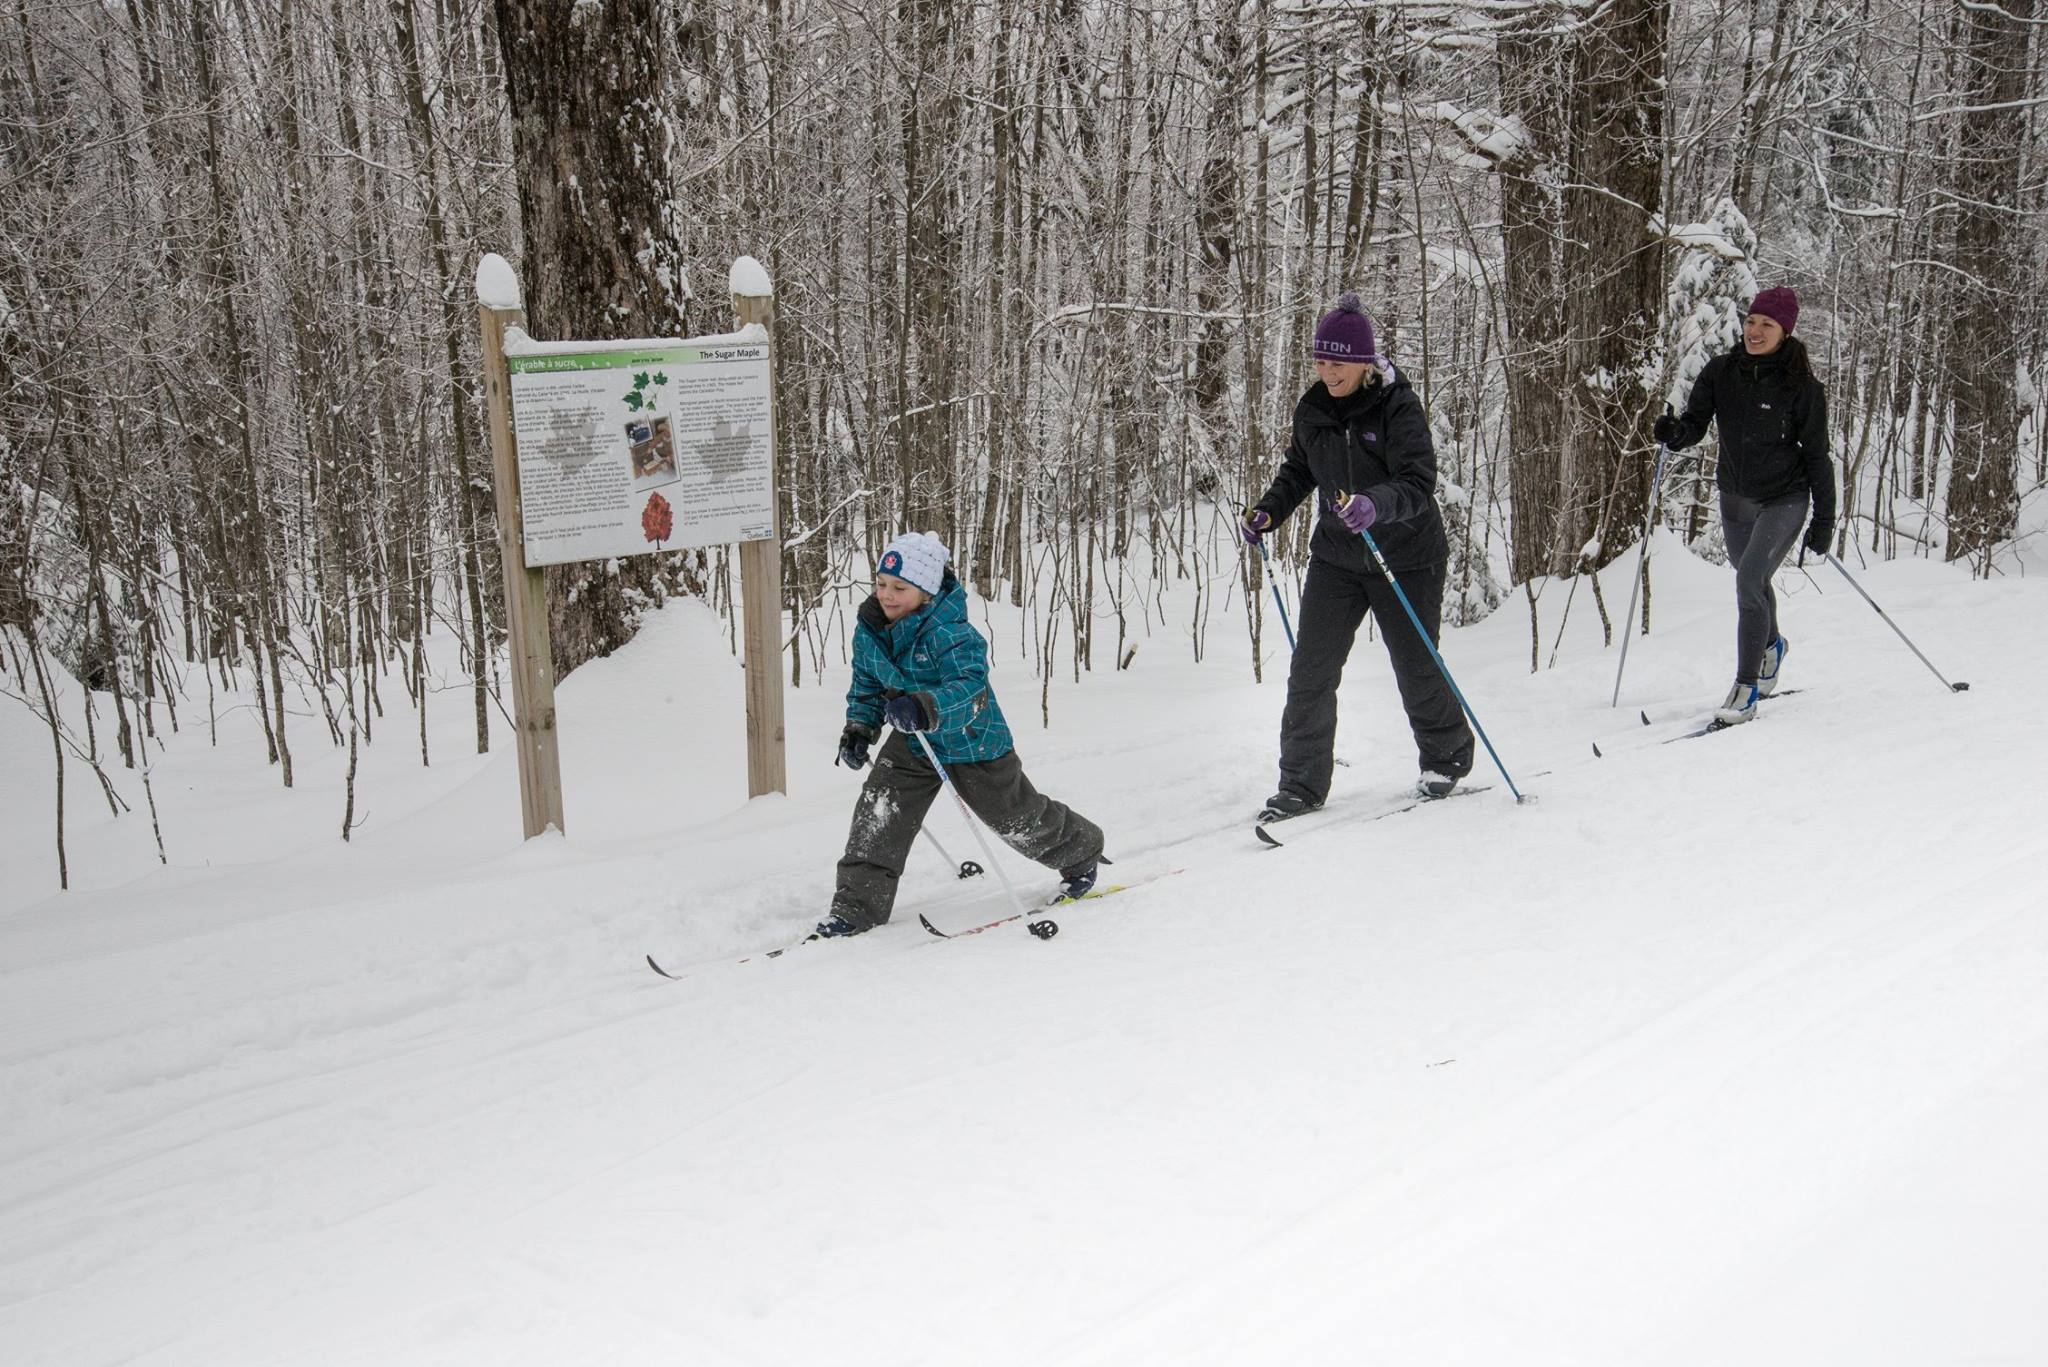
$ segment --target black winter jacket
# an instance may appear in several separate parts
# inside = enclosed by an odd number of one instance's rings
[[[1333,399],[1319,380],[1297,401],[1289,450],[1268,490],[1254,506],[1268,513],[1277,526],[1314,490],[1321,515],[1311,540],[1311,557],[1359,573],[1371,565],[1362,538],[1346,528],[1330,509],[1340,493],[1363,493],[1373,501],[1377,517],[1369,531],[1393,572],[1442,566],[1448,558],[1448,541],[1434,494],[1437,476],[1434,449],[1422,403],[1404,377],[1397,375],[1344,400]]]
[[[1793,378],[1785,348],[1753,358],[1739,341],[1733,350],[1708,360],[1693,385],[1672,450],[1688,448],[1702,439],[1711,420],[1717,422],[1720,442],[1717,482],[1722,489],[1762,502],[1803,491],[1811,494],[1814,521],[1832,526],[1836,512],[1836,487],[1828,450],[1825,392],[1817,377]]]

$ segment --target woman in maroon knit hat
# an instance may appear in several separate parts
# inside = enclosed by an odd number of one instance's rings
[[[1789,645],[1779,628],[1771,579],[1806,527],[1805,546],[1819,553],[1829,550],[1835,523],[1836,487],[1828,450],[1825,391],[1813,373],[1805,345],[1792,334],[1799,316],[1799,301],[1792,288],[1780,286],[1761,291],[1750,304],[1740,345],[1708,361],[1695,382],[1682,416],[1661,415],[1652,426],[1656,439],[1676,451],[1701,441],[1710,422],[1718,427],[1720,449],[1717,476],[1726,551],[1737,573],[1738,622],[1735,681],[1715,718],[1729,725],[1751,720],[1760,699],[1774,692]]]
[[[1356,293],[1346,291],[1318,323],[1312,353],[1317,380],[1297,402],[1288,452],[1266,493],[1243,514],[1242,534],[1254,546],[1313,492],[1318,510],[1281,728],[1280,782],[1259,819],[1280,820],[1323,806],[1332,779],[1337,687],[1357,632],[1368,610],[1377,619],[1418,751],[1420,793],[1432,797],[1447,796],[1472,767],[1475,741],[1458,702],[1430,653],[1438,632],[1449,545],[1435,499],[1436,461],[1426,415],[1411,386],[1378,351],[1373,326]],[[1394,589],[1369,559],[1360,532],[1368,529],[1430,634],[1426,644],[1400,607]]]

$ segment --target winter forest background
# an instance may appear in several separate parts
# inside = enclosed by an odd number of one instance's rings
[[[293,745],[354,747],[374,736],[385,690],[473,692],[476,734],[406,738],[420,747],[485,745],[503,623],[471,282],[480,254],[498,250],[521,267],[530,329],[539,338],[698,335],[732,327],[727,264],[752,254],[776,281],[788,678],[803,687],[844,648],[844,594],[896,529],[936,529],[981,593],[1038,607],[1024,659],[1042,676],[1109,665],[1142,601],[1125,588],[1132,560],[1263,611],[1259,564],[1213,533],[1263,487],[1281,453],[1316,313],[1345,286],[1358,288],[1433,415],[1453,544],[1451,621],[1526,610],[1534,668],[1568,598],[1539,592],[1631,548],[1649,507],[1651,418],[1738,329],[1758,281],[1796,286],[1846,488],[1837,542],[1844,558],[1944,557],[1991,577],[2007,567],[2020,504],[2048,482],[2041,426],[2043,187],[2036,0],[1646,0],[1365,4],[694,0],[19,0],[0,36],[0,687],[49,722],[60,792],[66,765],[148,767],[150,736],[197,720],[215,688],[260,679],[270,756],[289,786]],[[736,576],[720,550],[552,570],[555,663],[563,672],[628,640],[648,605],[688,592],[730,616]],[[1711,440],[1667,471],[1661,519],[1714,556]],[[58,707],[51,662],[91,685],[85,706]],[[434,636],[460,643],[458,678],[429,661]],[[1289,524],[1282,563],[1298,565],[1310,518]]]

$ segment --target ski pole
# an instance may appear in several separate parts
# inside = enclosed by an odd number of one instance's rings
[[[1027,929],[1039,939],[1049,939],[1058,933],[1058,924],[1048,917],[1032,920],[1003,870],[994,857],[980,823],[974,816],[945,767],[939,760],[922,731],[912,733],[922,748],[928,760],[954,798],[982,849],[989,866],[994,868],[1003,887],[1018,915],[1026,920]]]
[[[1900,638],[1923,664],[1952,692],[1967,691],[1970,686],[1968,682],[1949,682],[1864,589],[1835,556],[1825,551],[1819,551],[1819,555],[1835,567],[1859,594]]]
[[[1611,706],[1618,706],[1618,699],[1630,641],[1635,632],[1635,611],[1646,565],[1650,541],[1654,528],[1657,501],[1661,485],[1661,474],[1668,452],[1668,445],[1659,441],[1657,458],[1655,463],[1637,571],[1633,579],[1629,608],[1624,620],[1623,642]]]
[[[1519,804],[1526,800],[1514,783],[1487,736],[1475,713],[1456,683],[1448,667],[1394,574],[1388,566],[1369,530],[1362,529],[1359,533],[1379,570],[1385,576],[1447,683]]]
[[[983,866],[972,861],[960,861],[957,866],[958,870],[957,877],[963,879],[974,877],[984,872]],[[920,825],[920,833],[924,834],[948,865],[954,862],[943,846],[926,826]]]
[[[1295,650],[1296,644],[1284,603],[1277,585],[1272,576],[1272,563],[1270,555],[1261,535],[1258,545],[1266,570],[1266,576],[1290,646],[1291,653]]]

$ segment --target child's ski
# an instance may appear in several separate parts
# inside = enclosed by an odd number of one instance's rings
[[[1150,882],[1181,870],[1173,870],[1093,890],[1078,900],[1058,894],[1029,913],[1035,917],[1043,910],[1076,901],[1102,897]],[[731,965],[776,959],[819,938],[814,934],[807,934],[798,940],[762,951],[755,951],[740,957],[722,961]],[[927,931],[942,938],[957,938],[978,933],[1020,919],[1014,912],[982,924],[952,932],[941,931],[921,913],[919,918]],[[681,981],[692,975],[687,972],[670,972],[651,955],[644,956],[648,967],[661,976],[672,981]],[[1057,926],[1048,919],[1042,923],[1055,925],[1053,933],[1057,933]]]
[[[775,959],[818,938],[815,934],[808,934],[798,940],[764,951],[756,951],[728,962],[735,964],[743,964],[759,960]],[[650,955],[644,957],[649,967],[658,974],[673,981],[682,981],[688,975],[667,971]]]
[[[1180,868],[1094,889],[1078,898],[1069,897],[1063,893],[1057,894],[1041,905],[1048,908],[1068,905],[1076,902],[1101,898],[1180,873]],[[976,925],[948,932],[936,927],[926,915],[920,914],[919,920],[927,931],[940,938],[961,938],[979,933],[1020,920],[1020,913],[1012,912],[995,919]]]

